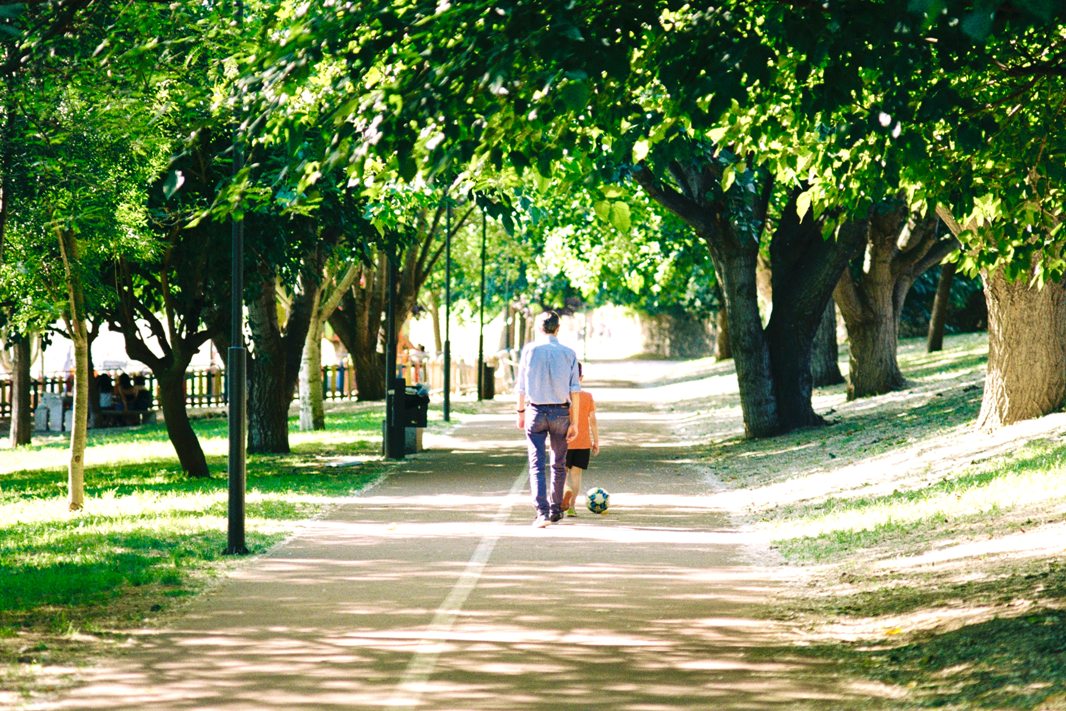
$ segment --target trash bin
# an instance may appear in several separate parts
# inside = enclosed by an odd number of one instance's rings
[[[429,402],[428,390],[424,385],[420,384],[413,387],[405,388],[404,392],[401,424],[406,427],[426,427]]]
[[[495,391],[495,370],[492,365],[484,362],[483,367],[481,383],[481,399],[486,400],[490,400],[494,399]]]

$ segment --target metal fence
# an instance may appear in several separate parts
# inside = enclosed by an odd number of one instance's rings
[[[217,368],[188,371],[185,376],[185,388],[187,407],[193,409],[223,407],[228,404],[225,371]],[[322,368],[323,398],[329,401],[355,400],[357,393],[353,367],[344,365],[329,365]],[[400,365],[401,374],[409,384],[426,383],[432,393],[441,393],[443,389],[443,363],[438,359]],[[31,385],[31,410],[36,410],[45,394],[53,394],[65,397],[71,395],[72,381],[70,376],[58,374],[34,379]],[[453,361],[451,382],[453,394],[475,393],[477,386],[476,364]],[[502,392],[510,388],[513,366],[505,359],[494,367],[496,392]],[[10,378],[0,379],[0,417],[9,417],[12,409],[13,388]],[[158,396],[154,375],[145,371],[146,386],[152,394],[153,409],[158,406]],[[116,382],[121,372],[105,370]]]

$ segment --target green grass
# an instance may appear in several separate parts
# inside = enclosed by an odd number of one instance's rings
[[[861,685],[880,684],[891,691],[869,694],[869,708],[1066,709],[1066,572],[1055,537],[1066,510],[1066,441],[1054,430],[1020,439],[1011,451],[988,458],[946,451],[938,466],[909,467],[898,457],[876,460],[903,446],[931,452],[973,426],[981,399],[980,379],[986,364],[984,338],[975,336],[949,337],[944,353],[926,354],[918,340],[904,344],[900,352],[901,367],[909,383],[908,391],[840,405],[841,415],[831,426],[774,440],[776,444],[727,443],[730,451],[757,458],[776,450],[777,468],[767,456],[765,471],[744,472],[724,481],[754,488],[787,482],[797,499],[771,501],[751,511],[757,526],[771,533],[775,548],[792,564],[805,566],[805,585],[777,603],[777,613],[806,632],[807,638],[789,652],[831,664],[840,677]],[[838,462],[864,474],[853,481],[838,476],[829,487],[821,480]],[[796,450],[787,467],[781,462],[782,442]],[[809,476],[820,488],[806,492],[804,478]],[[891,488],[877,486],[881,475],[892,478]],[[718,461],[728,461],[729,450],[717,453]],[[892,471],[861,469],[866,466],[892,467]]]
[[[961,528],[981,528],[983,533],[1010,527],[1003,519],[1006,511],[1042,506],[1049,501],[1066,501],[1066,444],[1044,440],[1026,444],[1017,452],[918,488],[879,496],[846,498],[830,497],[802,507],[785,507],[776,514],[784,529],[820,531],[815,535],[801,535],[778,539],[775,545],[790,559],[808,562],[836,561],[887,543],[921,549],[939,533],[956,533]],[[1031,517],[1016,525],[1032,524]]]
[[[66,441],[55,436],[23,450],[5,451],[0,478],[0,660],[7,668],[10,682],[12,663],[59,662],[86,652],[75,640],[93,634],[97,640],[120,636],[125,628],[172,608],[174,601],[195,593],[211,577],[235,559],[222,555],[227,542],[227,424],[223,418],[194,421],[213,475],[206,479],[190,479],[181,472],[162,425],[92,431],[86,457],[86,509],[75,514],[66,510]],[[363,488],[383,474],[387,465],[375,460],[380,450],[381,407],[354,405],[328,413],[326,431],[302,434],[290,421],[290,455],[249,455],[247,466],[246,542],[252,553],[261,553],[288,535],[296,523],[318,514],[327,506]],[[358,466],[329,466],[365,456]]]

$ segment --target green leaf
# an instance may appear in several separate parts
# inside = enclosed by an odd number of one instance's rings
[[[617,229],[624,232],[629,231],[631,226],[631,218],[629,205],[624,202],[616,202],[611,205],[610,212],[610,223]]]
[[[584,81],[570,81],[563,85],[560,91],[563,102],[571,111],[579,112],[587,109],[588,99],[590,92],[590,88],[588,82]]]
[[[632,161],[634,164],[638,164],[644,160],[648,154],[651,146],[647,140],[641,139],[634,143],[632,151]]]
[[[810,207],[811,203],[811,195],[809,190],[801,193],[797,196],[796,207],[798,218],[802,222]]]
[[[601,201],[597,201],[593,207],[594,211],[598,218],[606,222],[610,220],[611,207],[611,203],[605,200]]]
[[[721,183],[722,192],[727,192],[734,183],[736,176],[735,170],[733,165],[728,165],[723,169]]]

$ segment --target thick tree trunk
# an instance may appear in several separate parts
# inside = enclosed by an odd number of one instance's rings
[[[793,191],[770,245],[773,303],[767,334],[782,429],[788,431],[796,428],[823,425],[824,421],[813,409],[812,347],[818,329],[824,318],[833,288],[851,257],[856,252],[864,234],[849,224],[842,227],[833,240],[822,238],[821,225],[812,218],[800,221],[795,205],[799,191]]]
[[[263,358],[257,356],[250,370],[248,409],[248,453],[270,453],[281,454],[290,452],[288,436],[288,407],[292,397],[292,390],[285,387],[284,379],[272,370],[275,357]]]
[[[849,400],[886,393],[904,388],[906,384],[898,365],[897,354],[898,343],[896,314],[889,308],[875,312],[861,320],[852,320],[848,327],[850,348],[849,371],[847,394]]]
[[[154,371],[157,382],[159,395],[159,406],[165,421],[168,437],[177,455],[183,471],[191,477],[208,477],[210,473],[202,447],[188,417],[184,384],[184,377],[188,361],[177,367]]]
[[[793,190],[770,244],[772,307],[765,333],[758,305],[756,274],[760,237],[757,226],[765,222],[773,191],[773,182],[763,176],[761,194],[757,194],[758,176],[749,170],[727,194],[721,194],[721,164],[698,157],[687,164],[672,162],[670,172],[679,188],[666,186],[641,165],[633,174],[648,194],[690,224],[707,244],[723,292],[730,342],[736,366],[746,434],[757,438],[823,422],[811,407],[810,347],[833,286],[855,248],[855,236],[842,230],[843,238],[822,240],[820,226],[811,219],[801,222],[796,207],[800,189]]]
[[[29,336],[18,336],[13,343],[12,382],[12,404],[10,434],[11,447],[15,447],[30,444],[32,439],[33,423],[31,408],[31,371],[32,349]]]
[[[749,437],[765,437],[777,434],[781,428],[768,346],[764,334],[758,304],[755,272],[758,246],[753,242],[751,248],[738,250],[723,257],[722,269],[719,275],[724,293],[744,419],[745,435]]]
[[[932,307],[927,338],[927,352],[931,353],[942,350],[944,334],[950,300],[950,294],[956,269],[956,265],[953,261],[942,264],[937,288]]]
[[[844,378],[839,368],[839,354],[836,329],[836,311],[834,302],[830,300],[825,309],[814,338],[812,348],[811,371],[813,387],[822,387],[844,383]]]
[[[373,266],[364,268],[357,284],[347,291],[340,305],[329,318],[329,322],[351,355],[354,367],[358,400],[363,401],[376,401],[385,399],[384,355],[378,352],[380,332],[385,304],[385,258],[379,258]]]
[[[900,206],[890,210],[873,211],[868,221],[869,229],[864,260],[860,269],[842,275],[833,294],[847,327],[850,347],[848,400],[876,395],[904,388],[906,384],[897,362],[899,320],[906,294],[917,277],[940,261],[958,246],[954,237],[939,237],[937,218],[928,216],[912,225],[905,207]]]
[[[294,389],[287,384],[286,372],[288,364],[278,318],[274,280],[265,277],[260,283],[256,297],[248,307],[248,322],[253,344],[254,357],[249,360],[248,425],[248,452],[253,453],[286,453],[290,451],[288,436],[288,409]]]
[[[715,349],[715,357],[717,361],[727,360],[732,358],[732,349],[729,328],[728,316],[723,305],[715,315],[716,322]]]
[[[323,400],[321,344],[323,332],[323,321],[316,319],[312,319],[301,359],[299,387],[300,401],[299,430],[304,431],[325,430],[325,418]]]
[[[260,274],[255,297],[248,305],[248,322],[253,344],[253,357],[249,363],[248,436],[248,451],[252,453],[286,453],[290,451],[288,436],[288,414],[297,386],[303,349],[323,278],[324,261],[323,252],[319,250],[305,257],[298,285],[291,287],[292,297],[283,328],[278,313],[278,288],[273,271],[263,268]]]
[[[1041,289],[1030,287],[1026,278],[1008,283],[1001,270],[990,274],[982,274],[989,315],[989,356],[983,400],[977,424],[980,429],[988,431],[1021,420],[1043,416],[1061,408],[1066,398],[1066,289],[1062,283],[1048,283]]]

